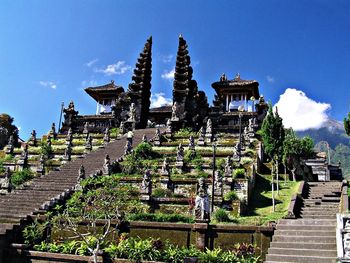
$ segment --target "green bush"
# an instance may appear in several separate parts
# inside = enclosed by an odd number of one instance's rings
[[[11,183],[16,186],[20,185],[34,178],[34,176],[33,172],[29,169],[24,169],[21,171],[17,171],[12,174],[11,179]]]
[[[155,190],[154,188],[152,195],[153,193],[153,196],[157,198],[162,197],[169,197],[173,196],[173,194],[171,190],[167,189],[160,188],[156,188]]]
[[[231,221],[226,210],[221,208],[217,210],[216,210],[213,215],[215,220],[218,222],[229,222]]]
[[[143,160],[148,159],[152,159],[160,157],[158,153],[154,151],[153,152],[152,145],[148,142],[142,142],[136,146],[133,152],[135,158],[141,159]]]
[[[230,201],[239,200],[239,199],[235,191],[229,191],[231,192],[227,192],[224,196],[224,200],[226,201]]]
[[[133,221],[143,221],[162,222],[177,222],[190,223],[194,223],[194,222],[193,218],[185,216],[178,214],[170,214],[152,213],[141,213],[137,214],[129,214],[128,216],[128,220]]]
[[[50,156],[53,152],[52,146],[50,146],[45,143],[41,143],[41,146],[40,153],[47,157]]]
[[[43,240],[45,230],[48,224],[48,222],[40,223],[37,221],[36,221],[31,224],[26,226],[23,230],[22,233],[24,240],[25,244],[30,245],[40,244],[38,243]]]
[[[237,168],[239,169],[235,169],[233,172],[233,178],[244,178],[245,174],[245,169],[243,168]]]
[[[191,136],[195,136],[197,135],[196,132],[195,132],[190,128],[183,128],[181,129],[175,133],[175,137],[182,137],[189,138]]]

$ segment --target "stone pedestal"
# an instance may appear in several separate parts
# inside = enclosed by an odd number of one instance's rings
[[[160,185],[162,189],[166,189],[173,190],[173,186],[172,182],[169,177],[162,177],[160,180]]]
[[[124,129],[125,133],[129,131],[131,131],[135,130],[136,122],[134,121],[128,120],[124,122]]]
[[[194,232],[195,230],[196,244],[196,248],[202,251],[204,251],[208,244],[208,234],[207,236],[209,225],[209,220],[196,220],[194,225],[193,228]]]
[[[205,138],[203,137],[199,137],[198,139],[198,143],[196,143],[200,146],[205,146],[206,142],[205,144]]]
[[[176,161],[175,166],[178,170],[181,174],[182,173],[184,165],[184,162],[182,161]]]

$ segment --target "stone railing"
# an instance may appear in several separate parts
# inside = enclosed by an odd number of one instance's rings
[[[298,191],[297,193],[292,195],[291,201],[289,206],[288,209],[288,213],[286,217],[286,218],[291,219],[296,219],[300,214],[301,208],[303,205],[303,200],[306,195],[308,187],[307,183],[303,181],[302,181],[299,186]]]
[[[339,210],[340,208],[340,213],[348,213],[349,207],[348,187],[348,184],[346,180],[343,180],[341,191],[341,196],[340,205]]]

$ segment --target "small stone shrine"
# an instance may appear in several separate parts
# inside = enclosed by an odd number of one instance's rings
[[[108,154],[106,154],[104,161],[103,169],[102,173],[103,171],[103,175],[110,175],[111,173],[111,169],[112,167],[110,162],[110,158]]]
[[[209,221],[210,209],[209,199],[207,186],[203,177],[202,177],[198,179],[198,181],[196,189],[195,208],[194,209],[196,222],[203,222]]]
[[[7,144],[5,153],[11,155],[13,154],[14,146],[14,138],[12,134],[9,138],[8,144]]]
[[[12,189],[13,187],[11,181],[11,172],[9,167],[7,167],[5,171],[5,177],[1,179],[0,180],[0,194],[3,195],[9,193]]]

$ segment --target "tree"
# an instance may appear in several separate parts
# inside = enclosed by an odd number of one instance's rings
[[[285,132],[282,118],[279,116],[277,106],[274,114],[273,112],[272,105],[270,102],[269,107],[269,111],[262,124],[261,133],[266,154],[273,160],[276,167],[275,169],[277,185],[277,195],[279,191],[279,177],[278,170],[279,164],[282,159],[283,148],[283,144],[285,137]]]
[[[349,137],[350,135],[350,111],[348,114],[348,118],[344,118],[344,127],[346,132]]]
[[[16,126],[12,124],[14,120],[10,115],[3,113],[1,114],[0,115],[0,149],[7,145],[9,138],[12,134],[14,137],[14,141],[17,142],[18,140],[18,130]]]
[[[302,158],[306,159],[311,157],[314,153],[314,143],[312,139],[308,136],[301,138],[297,137],[292,128],[286,130],[286,134],[283,147],[283,163],[292,174],[293,180],[295,182],[296,178],[295,172]]]

